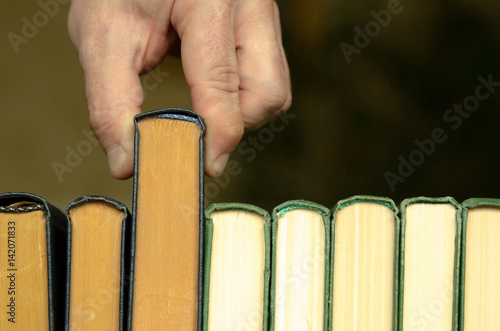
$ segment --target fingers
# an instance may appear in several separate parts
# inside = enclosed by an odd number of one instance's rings
[[[188,0],[177,0],[173,9],[172,23],[182,39],[181,50],[185,76],[190,87],[194,110],[200,113],[206,123],[206,173],[212,176],[222,174],[230,153],[235,149],[241,138],[244,128],[258,128],[272,117],[288,109],[291,102],[291,95],[289,71],[282,45],[278,9],[273,0],[251,0],[243,2]]]
[[[116,15],[116,8],[106,2],[95,2],[89,6],[87,1],[74,0],[71,7],[69,24],[70,34],[78,49],[85,76],[86,93],[89,111],[89,122],[107,155],[111,173],[119,179],[131,176],[133,165],[133,116],[140,112],[143,96],[138,74],[157,65],[165,53],[173,44],[173,31],[168,29],[171,23],[181,39],[181,52],[185,76],[191,91],[193,109],[201,115],[207,125],[206,140],[205,166],[207,175],[216,176],[223,172],[231,152],[235,149],[241,138],[245,127],[258,128],[273,116],[288,109],[291,101],[290,80],[288,68],[282,45],[278,9],[273,0],[249,0],[245,1],[229,0],[176,0],[172,8],[169,1],[157,1],[155,7],[162,4],[158,11],[146,6],[137,11],[135,6],[123,7],[123,15]],[[95,12],[88,15],[81,8]]]
[[[237,11],[235,32],[240,76],[240,101],[241,111],[246,127],[250,129],[256,129],[263,125],[271,118],[287,110],[291,103],[291,91],[289,71],[281,40],[281,32],[278,7],[274,1],[268,0],[243,1],[241,10]]]
[[[100,143],[107,156],[110,173],[116,178],[123,179],[132,176],[134,153],[134,136],[133,117],[141,112],[140,108],[143,98],[143,93],[137,72],[126,67],[125,63],[120,63],[104,66],[94,61],[82,62],[85,74],[85,84],[89,115],[89,125]]]
[[[124,29],[119,30],[121,20],[105,23],[118,28],[114,29],[104,29],[96,23],[93,30],[86,31],[78,40],[77,45],[85,78],[85,91],[89,116],[89,125],[98,139],[107,156],[110,173],[115,177],[121,179],[131,177],[133,169],[133,154],[134,147],[133,136],[133,116],[139,113],[143,100],[143,93],[138,74],[141,68],[137,63],[137,54],[135,44],[125,38],[131,38],[130,33],[127,37]]]
[[[222,173],[227,163],[230,153],[235,149],[241,138],[244,130],[243,120],[240,112],[239,97],[240,78],[236,56],[233,24],[234,18],[234,8],[221,1],[187,0],[180,0],[175,3],[173,10],[172,22],[182,40],[181,47],[181,52],[185,77],[190,88],[193,105],[193,109],[201,115],[205,122],[207,128],[205,138],[206,145],[205,168],[208,175],[216,176]]]
[[[85,88],[89,117],[89,124],[107,155],[110,172],[115,178],[126,178],[132,176],[133,166],[134,133],[133,116],[139,113],[143,100],[143,92],[139,77],[139,73],[148,71],[158,65],[170,47],[174,44],[176,35],[170,27],[171,1],[158,0],[128,1],[72,0],[68,22],[68,27],[71,38],[79,52],[80,60],[85,75]]]

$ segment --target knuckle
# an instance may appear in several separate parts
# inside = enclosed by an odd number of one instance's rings
[[[104,132],[108,131],[112,128],[113,124],[109,116],[106,111],[95,109],[89,109],[89,114],[88,123],[90,128],[101,142],[103,138]]]
[[[221,113],[215,121],[216,125],[220,131],[224,133],[225,136],[231,139],[238,139],[242,137],[245,129],[244,125],[243,120],[240,115],[234,116],[235,113],[230,112],[226,113]]]
[[[219,65],[213,67],[209,72],[208,79],[208,83],[211,88],[224,92],[230,93],[230,94],[239,92],[240,83],[240,79],[237,67],[232,65]]]
[[[282,83],[278,83],[280,84],[275,84],[271,87],[265,90],[266,92],[263,97],[261,103],[261,107],[267,112],[274,116],[282,113],[286,111],[290,108],[291,104],[291,92],[286,84]]]
[[[244,126],[243,122],[242,122],[235,125],[231,126],[226,129],[226,132],[229,137],[239,141],[243,135],[244,133]]]
[[[220,125],[218,128],[219,132],[225,137],[226,141],[232,142],[232,145],[236,146],[243,136],[245,129],[244,123],[242,117],[235,118],[230,115],[232,114],[227,114],[224,118],[219,121],[218,125]]]
[[[119,114],[110,111],[106,109],[89,108],[89,115],[88,122],[90,129],[91,129],[103,148],[105,150],[117,142],[116,141],[115,133],[120,130],[119,125],[120,122],[117,118]]]

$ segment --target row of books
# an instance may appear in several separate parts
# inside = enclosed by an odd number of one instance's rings
[[[416,198],[403,201],[398,208],[391,199],[369,196],[358,196],[339,201],[332,210],[313,202],[294,200],[279,205],[270,213],[255,206],[240,203],[216,204],[204,209],[203,186],[203,123],[197,114],[183,109],[167,109],[136,115],[133,211],[131,215],[120,202],[100,196],[84,196],[69,204],[65,215],[36,195],[24,193],[7,193],[0,195],[0,302],[5,309],[0,324],[2,330],[323,330],[494,330],[500,326],[495,280],[500,274],[496,226],[500,221],[500,199],[469,200],[460,205],[451,198]]]
[[[25,192],[0,194],[0,254],[2,260],[0,301],[6,311],[0,322],[1,330],[172,330],[174,322],[178,330],[447,330],[496,330],[499,326],[500,300],[495,282],[500,276],[500,199],[470,199],[459,205],[452,197],[436,198],[419,197],[404,200],[398,209],[391,199],[371,196],[356,196],[340,201],[331,210],[319,204],[302,200],[292,200],[277,206],[271,214],[256,206],[240,203],[213,204],[205,210],[203,264],[203,277],[203,292],[197,277],[181,280],[195,289],[196,298],[186,299],[183,289],[187,285],[177,282],[151,282],[148,288],[133,287],[132,233],[130,213],[122,203],[100,196],[84,196],[71,203],[65,215],[39,197]],[[143,265],[143,273],[159,279],[172,276],[158,273],[157,264],[161,263],[162,256],[149,256]],[[134,301],[165,300],[164,304],[137,318],[134,311]],[[187,256],[183,255],[165,267],[172,273],[184,274]],[[182,234],[159,232],[165,242],[182,240]],[[158,319],[165,314],[170,316],[168,321]],[[194,321],[186,326],[186,317]],[[197,325],[199,315],[203,323]]]

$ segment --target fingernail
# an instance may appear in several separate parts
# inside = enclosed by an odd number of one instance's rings
[[[126,158],[126,154],[124,150],[121,145],[116,145],[118,146],[113,147],[107,151],[107,155],[109,168],[110,172],[114,177],[120,169],[124,163]]]
[[[228,161],[229,157],[230,154],[223,154],[219,156],[213,164],[213,167],[216,172],[218,176],[222,174],[223,173]]]

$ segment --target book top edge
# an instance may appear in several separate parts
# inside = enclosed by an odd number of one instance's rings
[[[398,209],[396,205],[393,200],[387,197],[376,196],[368,195],[356,195],[346,199],[340,200],[336,204],[332,209],[332,214],[336,214],[340,210],[345,207],[355,203],[364,202],[369,202],[384,205],[393,211],[396,216],[398,212]]]
[[[405,199],[401,202],[400,207],[401,211],[403,212],[409,205],[414,204],[426,203],[433,204],[450,204],[460,211],[462,208],[460,204],[452,197],[448,196],[444,197],[429,197],[421,196],[419,197],[414,197]]]
[[[41,197],[37,195],[31,193],[23,192],[6,192],[8,193],[4,193],[0,194],[0,206],[8,206],[13,203],[24,201],[30,202],[34,202],[39,204],[46,205],[46,200]]]
[[[35,194],[30,193],[26,192],[7,192],[0,194],[0,206],[7,207],[15,203],[22,202],[31,202],[37,204],[42,207],[36,209],[43,211],[43,216],[47,222],[48,228],[51,228],[54,223],[57,228],[61,228],[65,233],[68,223],[66,216],[56,207],[49,203],[43,198]],[[29,212],[31,208],[19,208],[17,211],[15,207],[11,212],[17,213],[18,212]],[[47,240],[49,243],[52,239],[47,236]]]
[[[306,200],[289,200],[279,205],[274,208],[272,213],[273,217],[283,216],[287,212],[296,209],[308,209],[316,211],[324,217],[329,217],[330,213],[330,210],[321,204]]]
[[[211,219],[211,213],[216,212],[214,211],[235,210],[250,211],[255,213],[259,215],[264,219],[266,223],[270,221],[270,217],[269,213],[265,210],[252,204],[228,202],[229,203],[214,203],[208,206],[205,210],[205,219]]]
[[[200,115],[193,111],[187,109],[181,108],[166,108],[162,109],[154,110],[150,111],[139,114],[134,117],[134,120],[136,123],[142,119],[155,117],[158,118],[164,118],[182,120],[191,122],[199,126],[203,133],[205,129],[203,121]]]
[[[26,192],[8,192],[0,194],[0,207],[8,209],[7,212],[19,213],[24,212],[28,212],[36,210],[43,210],[44,217],[48,219],[51,217],[51,213],[55,211],[56,208],[48,204],[46,200],[38,195]],[[34,206],[20,207],[16,207],[10,208],[11,205],[20,202],[25,202],[34,203]]]
[[[69,216],[70,212],[70,210],[78,205],[94,201],[97,201],[104,202],[112,206],[121,211],[125,214],[125,216],[129,213],[128,208],[122,203],[114,199],[108,197],[97,195],[86,195],[78,198],[68,204],[66,211],[66,215]]]
[[[478,207],[483,206],[491,206],[500,207],[500,199],[490,198],[471,198],[464,201],[463,200],[462,207],[465,209]]]

